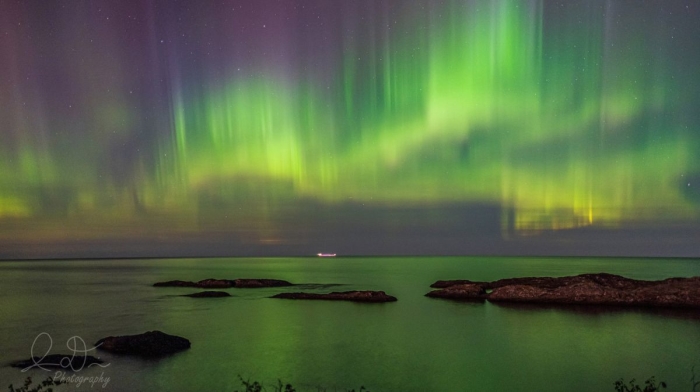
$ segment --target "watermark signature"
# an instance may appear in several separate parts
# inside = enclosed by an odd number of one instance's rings
[[[97,383],[101,383],[104,389],[110,381],[110,377],[105,377],[103,372],[98,376],[81,376],[74,374],[66,375],[66,371],[77,373],[81,371],[86,367],[89,368],[95,366],[106,368],[111,365],[90,361],[89,362],[87,354],[95,350],[100,345],[89,348],[85,341],[80,336],[73,336],[68,339],[66,343],[66,348],[72,353],[69,355],[59,355],[57,356],[49,354],[53,346],[53,340],[50,334],[46,332],[41,332],[33,341],[30,352],[32,364],[22,369],[21,372],[26,372],[35,368],[47,371],[60,367],[65,371],[56,371],[53,377],[54,380],[63,383],[72,383],[79,387],[84,383],[89,383],[92,387]],[[48,347],[42,356],[35,355],[37,343],[42,340],[48,340]],[[48,362],[55,359],[59,362]]]
[[[95,384],[100,383],[102,388],[106,388],[110,381],[110,377],[105,377],[103,372],[98,376],[79,376],[75,374],[68,375],[62,371],[57,371],[52,378],[55,382],[59,382],[61,384],[68,384],[66,383],[74,384],[78,388],[84,383],[88,384],[89,383],[92,388]]]

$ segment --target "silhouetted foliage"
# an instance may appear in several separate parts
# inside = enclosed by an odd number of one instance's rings
[[[242,385],[246,389],[240,390],[242,391],[237,390],[234,392],[265,392],[268,390],[260,382],[256,381],[245,380],[239,375],[238,377]],[[298,392],[292,385],[288,383],[284,383],[278,379],[277,385],[272,386],[272,392]],[[359,390],[353,389],[346,389],[345,392],[371,392],[362,385]],[[317,392],[329,392],[329,390],[321,387],[317,387]],[[337,390],[332,391],[337,392]]]
[[[654,377],[650,377],[644,384],[644,389],[638,384],[636,384],[635,379],[629,381],[628,385],[625,385],[624,381],[622,378],[614,383],[615,389],[616,392],[657,392],[667,387],[666,383],[662,381],[657,384]]]
[[[33,382],[31,377],[27,377],[25,381],[23,386],[18,388],[14,388],[13,384],[9,384],[9,392],[41,392],[39,391],[47,392],[54,392],[52,386],[57,386],[63,383],[59,381],[55,381],[52,377],[49,377],[40,383],[36,385],[32,386]]]
[[[250,380],[244,380],[239,374],[239,379],[245,388],[242,392],[259,392],[263,391],[262,386],[259,382],[255,381],[251,383]]]

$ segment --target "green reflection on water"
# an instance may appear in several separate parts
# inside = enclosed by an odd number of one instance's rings
[[[491,258],[434,258],[342,258],[320,262],[315,258],[135,260],[0,263],[0,292],[6,305],[0,315],[0,362],[26,357],[33,338],[40,332],[49,332],[55,339],[55,350],[60,351],[66,339],[77,334],[91,343],[105,336],[136,333],[156,329],[191,339],[192,349],[162,360],[150,361],[100,354],[113,365],[103,371],[112,378],[109,392],[149,388],[173,390],[222,389],[238,385],[237,374],[273,384],[279,378],[314,391],[317,386],[341,390],[363,384],[373,391],[478,390],[607,391],[619,377],[645,379],[652,375],[683,391],[690,374],[690,367],[700,361],[694,342],[700,340],[700,321],[694,312],[585,307],[501,306],[435,300],[423,296],[434,280],[458,278],[485,280],[522,276],[558,276],[601,271],[645,279],[699,275],[700,268],[696,260],[668,259]],[[382,289],[399,298],[395,303],[375,305],[308,301],[281,301],[265,298],[284,289],[229,289],[232,298],[201,300],[179,297],[190,289],[150,287],[153,282],[174,279],[262,277],[286,279],[296,283],[339,283],[335,289]],[[20,371],[5,367],[0,368],[0,378],[13,380]],[[44,283],[52,280],[60,283],[60,289]]]

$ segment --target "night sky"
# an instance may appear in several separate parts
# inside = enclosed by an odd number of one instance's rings
[[[461,254],[667,256],[700,256],[700,4],[696,1],[659,1],[293,0],[190,1],[162,0],[26,1],[0,0],[0,258],[246,255],[377,254]]]

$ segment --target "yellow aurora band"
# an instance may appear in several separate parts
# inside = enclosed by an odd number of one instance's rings
[[[17,132],[2,135],[12,139],[13,153],[0,158],[0,219],[50,220],[58,210],[60,217],[88,223],[106,221],[128,227],[143,216],[159,216],[151,224],[169,226],[172,221],[195,231],[207,201],[242,202],[244,220],[230,223],[265,231],[286,202],[309,199],[334,205],[350,202],[379,205],[420,207],[461,203],[499,204],[503,210],[503,227],[524,233],[591,225],[614,226],[665,219],[677,222],[698,220],[700,210],[684,188],[683,176],[697,175],[697,138],[692,120],[681,115],[691,98],[659,52],[653,41],[611,27],[609,2],[588,2],[550,18],[542,1],[444,1],[429,12],[390,16],[391,28],[376,24],[368,31],[344,34],[330,78],[308,73],[291,77],[263,63],[255,75],[239,76],[235,65],[215,79],[200,83],[183,79],[177,71],[170,74],[170,113],[163,116],[166,129],[153,144],[131,148],[129,179],[108,177],[101,167],[86,165],[127,142],[126,128],[138,125],[138,117],[129,102],[130,92],[114,84],[113,98],[91,100],[89,120],[100,132],[85,149],[66,156],[49,136],[55,127],[41,113],[17,102],[0,107],[2,118],[14,117]],[[116,74],[127,74],[115,64],[105,63]],[[81,89],[99,97],[88,82]],[[20,70],[10,70],[10,77],[19,79]]]
[[[459,201],[495,201],[515,212],[515,229],[559,229],[595,224],[617,225],[622,222],[656,218],[658,207],[677,219],[697,217],[697,208],[684,198],[680,185],[672,180],[692,169],[692,145],[675,124],[644,123],[645,116],[652,116],[677,103],[660,81],[648,80],[648,71],[630,65],[629,57],[642,64],[652,55],[643,48],[622,48],[611,54],[602,35],[605,22],[601,12],[591,11],[584,15],[585,29],[562,26],[554,38],[544,39],[542,3],[502,2],[451,2],[443,16],[407,36],[390,37],[365,60],[358,58],[359,49],[348,43],[338,84],[330,93],[309,83],[290,84],[267,74],[255,80],[235,80],[189,100],[177,95],[174,110],[174,158],[162,167],[175,188],[200,189],[227,182],[234,186],[239,179],[266,178],[288,184],[293,194],[335,203],[350,199],[371,203],[420,205]],[[620,142],[649,132],[658,135],[652,140],[627,143]],[[419,34],[422,28],[430,28],[427,39]]]

